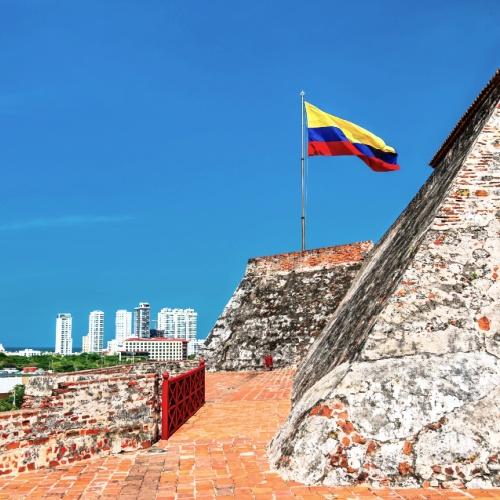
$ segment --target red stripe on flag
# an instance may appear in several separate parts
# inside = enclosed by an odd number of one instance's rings
[[[313,156],[317,155],[324,156],[350,155],[354,155],[359,156],[360,154],[359,150],[350,142],[342,141],[322,142],[324,141],[310,141],[308,145],[308,155]]]
[[[335,156],[352,155],[357,156],[361,159],[373,170],[379,172],[395,171],[400,169],[399,165],[389,164],[380,159],[363,155],[352,143],[343,141],[326,142],[318,141],[311,141],[308,145],[308,156]]]

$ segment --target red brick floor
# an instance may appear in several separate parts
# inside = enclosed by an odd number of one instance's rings
[[[270,471],[265,452],[267,444],[288,412],[292,373],[285,370],[261,373],[242,372],[236,373],[216,373],[207,375],[207,404],[166,442],[162,440],[152,448],[138,452],[88,460],[72,466],[26,473],[0,479],[0,499],[52,499],[60,498],[90,500],[95,498],[108,499],[213,499],[277,499],[387,499],[485,499],[500,498],[500,489],[492,490],[372,489],[363,486],[343,488],[307,487],[298,483],[283,480],[275,473]]]

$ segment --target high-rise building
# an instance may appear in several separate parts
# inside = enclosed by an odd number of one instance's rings
[[[88,352],[102,352],[103,348],[104,330],[104,312],[98,310],[96,311],[92,311],[89,316],[88,344]]]
[[[165,337],[183,339],[189,341],[196,340],[197,334],[197,314],[194,309],[182,309],[162,308],[158,314],[157,329],[163,331]]]
[[[89,336],[87,335],[83,336],[82,337],[82,352],[84,353],[88,353],[89,351]]]
[[[125,339],[132,337],[132,312],[125,310],[116,310],[115,325],[115,338],[117,346],[122,346]]]
[[[55,349],[55,353],[65,355],[72,355],[72,317],[70,313],[58,313],[56,320],[56,330]]]
[[[174,316],[173,312],[175,310],[171,308],[162,308],[157,315],[157,330],[162,331],[164,337],[174,338],[175,329]]]
[[[150,322],[150,304],[142,302],[134,310],[134,337],[139,338],[149,338]]]

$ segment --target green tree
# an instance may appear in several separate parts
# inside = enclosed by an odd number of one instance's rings
[[[16,385],[11,392],[11,394],[5,399],[0,401],[0,411],[9,411],[21,408],[24,396],[24,385]]]

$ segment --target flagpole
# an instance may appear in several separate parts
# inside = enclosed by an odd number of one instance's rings
[[[304,252],[306,244],[305,239],[306,231],[305,208],[305,173],[304,142],[304,97],[305,93],[303,90],[300,92],[301,100],[301,251]]]

